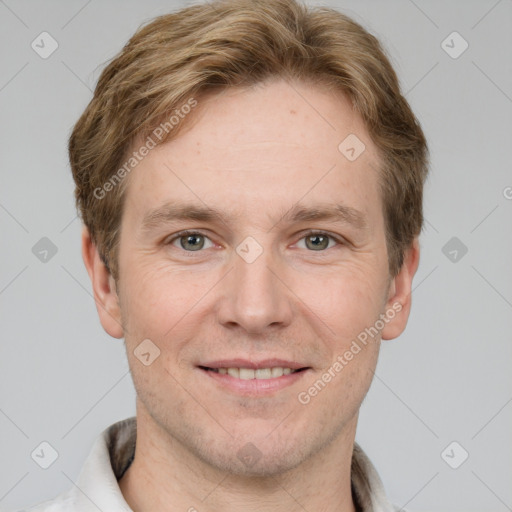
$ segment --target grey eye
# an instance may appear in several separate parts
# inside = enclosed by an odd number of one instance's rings
[[[199,250],[203,248],[205,244],[204,236],[199,234],[192,234],[190,235],[184,235],[179,238],[181,247],[185,250],[195,251]]]
[[[313,234],[305,237],[306,245],[309,249],[316,251],[326,249],[329,245],[330,237],[326,235],[318,234]]]

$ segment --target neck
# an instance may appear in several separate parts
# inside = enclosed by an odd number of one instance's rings
[[[160,429],[143,408],[137,407],[137,435],[135,457],[131,465],[118,483],[125,499],[134,512],[146,512],[157,510],[164,512],[180,510],[191,512],[238,511],[278,512],[282,510],[288,512],[303,512],[307,510],[315,510],[343,512],[355,512],[351,489],[351,463],[357,417],[324,449],[295,468],[277,476],[267,477],[252,477],[228,473],[205,463]]]

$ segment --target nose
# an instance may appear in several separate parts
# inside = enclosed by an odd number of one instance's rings
[[[218,320],[223,326],[233,328],[237,326],[252,334],[264,333],[267,329],[276,329],[285,327],[291,323],[293,294],[287,286],[284,266],[279,263],[278,259],[270,249],[260,247],[259,251],[264,250],[252,261],[256,247],[252,246],[248,252],[233,253],[232,269],[221,283],[222,287],[218,305]]]

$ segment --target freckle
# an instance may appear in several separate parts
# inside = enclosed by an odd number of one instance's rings
[[[295,110],[291,110],[290,113],[291,114],[293,115],[297,113],[296,112]]]

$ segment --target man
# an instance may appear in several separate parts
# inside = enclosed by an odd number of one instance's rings
[[[419,262],[418,238],[422,224],[422,191],[427,172],[427,146],[422,130],[402,95],[394,71],[376,39],[349,18],[331,9],[308,8],[291,0],[263,1],[229,0],[193,6],[158,18],[138,31],[102,73],[91,102],[76,125],[69,141],[70,162],[76,184],[77,204],[83,220],[83,258],[92,282],[101,324],[112,337],[124,339],[137,395],[136,416],[112,425],[98,438],[74,488],[32,510],[41,511],[300,511],[393,511],[376,471],[355,440],[358,411],[371,383],[381,341],[396,338],[405,328],[411,305],[411,283]]]

